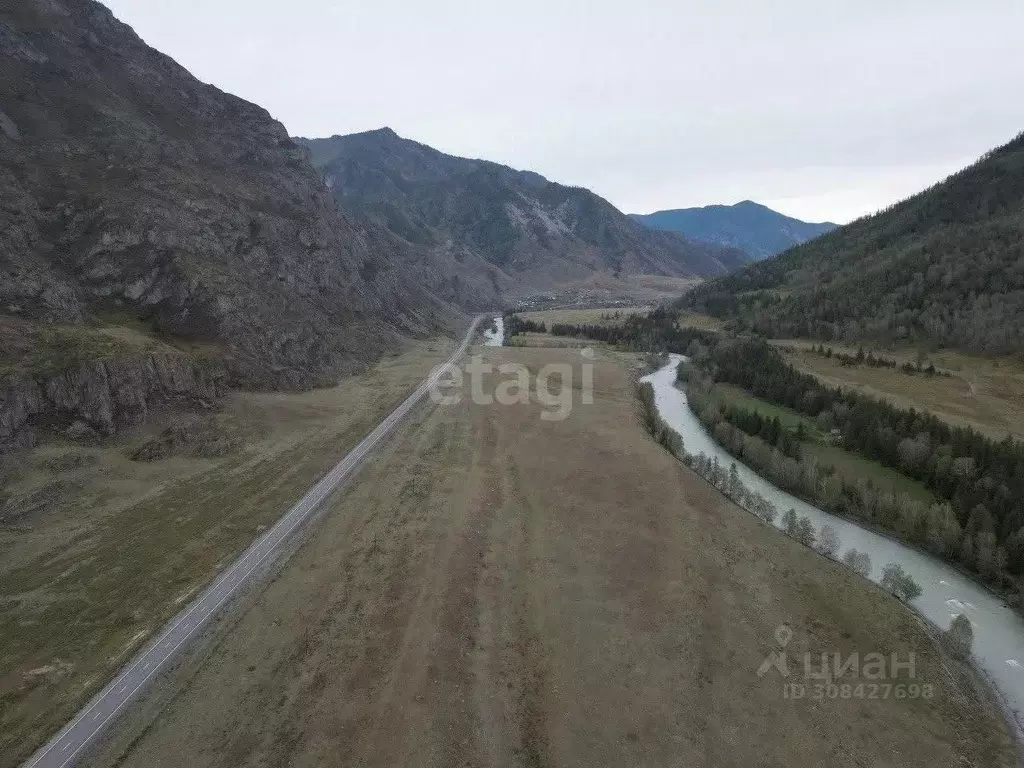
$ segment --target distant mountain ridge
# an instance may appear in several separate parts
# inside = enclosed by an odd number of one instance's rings
[[[660,211],[649,214],[631,214],[632,218],[653,229],[677,232],[695,240],[741,249],[754,261],[759,261],[833,230],[839,225],[829,222],[811,223],[787,216],[749,199],[733,205],[712,205],[703,207]]]
[[[851,341],[864,339],[952,347],[983,354],[1024,353],[1024,137],[1023,133],[1005,145],[988,153],[974,164],[913,197],[770,259],[748,266],[731,275],[701,285],[681,299],[682,304],[728,320],[736,330],[750,329],[775,337],[805,337]]]
[[[362,133],[318,139],[296,138],[308,151],[342,209],[375,220],[413,247],[414,257],[407,265],[430,290],[465,307],[492,306],[505,294],[535,292],[585,279],[597,273],[678,276],[722,275],[746,262],[746,255],[735,249],[695,242],[673,233],[648,230],[587,189],[552,183],[538,173],[517,170],[492,162],[454,156],[401,137],[388,127]]]

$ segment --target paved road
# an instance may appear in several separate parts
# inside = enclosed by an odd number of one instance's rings
[[[32,768],[65,768],[108,727],[118,714],[224,605],[239,589],[267,571],[283,552],[292,534],[312,517],[323,500],[354,474],[363,460],[427,393],[441,374],[439,370],[428,378],[376,428],[368,435],[269,530],[258,539],[192,602],[167,624],[159,635],[135,655],[111,683],[98,693],[78,715],[33,755],[24,766]],[[477,317],[460,346],[448,362],[455,363],[464,353],[482,317]]]

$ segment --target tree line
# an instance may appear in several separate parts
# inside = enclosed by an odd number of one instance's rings
[[[692,344],[704,347],[717,343],[717,336],[714,332],[680,326],[677,313],[658,308],[646,314],[633,314],[626,317],[621,324],[612,325],[556,323],[551,325],[551,334],[559,336],[586,338],[621,346],[627,349],[658,353],[669,351],[682,353],[690,351]]]
[[[1005,574],[1024,575],[1024,445],[1008,437],[1002,441],[993,440],[968,427],[951,427],[929,413],[895,406],[860,393],[828,387],[810,375],[795,370],[763,339],[726,340],[710,349],[700,361],[701,368],[713,381],[731,383],[766,401],[792,409],[814,419],[825,429],[837,430],[843,447],[923,483],[943,502],[929,507],[913,500],[880,493],[862,480],[853,485],[828,480],[828,476],[810,477],[812,473],[767,459],[768,473],[800,487],[800,473],[809,474],[802,482],[803,492],[844,513],[866,518],[951,560],[958,561],[995,583],[1002,583]],[[694,388],[695,400],[699,403],[702,395]],[[738,441],[719,431],[734,445]]]
[[[506,338],[527,333],[547,333],[547,328],[545,322],[537,322],[523,318],[517,314],[512,314],[504,315],[504,326]]]
[[[734,404],[720,404],[718,413],[725,421],[741,430],[748,435],[757,437],[769,445],[776,448],[786,456],[800,461],[802,455],[801,444],[806,438],[806,432],[802,423],[795,428],[786,428],[777,417],[762,416],[759,411]]]
[[[727,468],[715,457],[687,452],[681,436],[661,419],[655,406],[652,384],[646,383],[638,387],[637,394],[641,409],[641,420],[648,432],[664,447],[736,504],[773,526],[779,513],[773,503],[762,495],[749,489],[739,476],[737,465],[733,463]],[[840,558],[841,542],[834,528],[826,523],[818,532],[808,516],[799,516],[793,507],[782,515],[779,528],[787,535],[827,557],[840,561],[864,577],[869,578],[872,570],[870,556],[851,548]],[[910,602],[921,594],[921,587],[896,563],[888,563],[882,570],[881,585],[901,600]],[[749,439],[764,443],[758,437]]]
[[[949,372],[941,371],[930,362],[925,367],[919,359],[915,364],[908,361],[900,364],[897,360],[876,355],[870,350],[865,353],[864,348],[859,346],[857,354],[853,355],[820,344],[811,347],[811,352],[827,359],[835,359],[842,365],[848,367],[863,366],[896,370],[908,375],[914,375],[921,374],[929,376],[950,376]]]

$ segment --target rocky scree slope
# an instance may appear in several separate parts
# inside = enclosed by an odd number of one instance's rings
[[[0,325],[16,321],[83,329],[115,314],[147,327],[154,337],[185,352],[197,346],[215,349],[227,384],[261,388],[304,387],[331,382],[371,360],[404,334],[418,334],[464,322],[459,314],[397,270],[403,243],[375,224],[341,214],[306,153],[264,109],[198,81],[174,61],[146,45],[102,5],[91,0],[28,0],[0,5]],[[8,397],[0,405],[2,419],[44,397]],[[26,380],[24,372],[6,391],[49,391],[43,379]],[[83,370],[81,388],[103,388],[100,372]],[[153,382],[146,360],[136,360],[141,378]],[[208,395],[209,386],[200,383],[195,396]],[[113,389],[133,388],[120,378]],[[136,396],[151,386],[140,381]]]
[[[744,255],[735,249],[693,242],[673,233],[648,230],[587,189],[552,183],[540,175],[486,161],[455,157],[401,137],[388,128],[363,133],[319,139],[296,139],[310,150],[312,159],[343,209],[370,216],[414,248],[404,253],[416,255],[412,270],[437,293],[466,307],[481,301],[492,305],[500,295],[545,290],[603,272],[615,275],[646,274],[676,276],[721,275],[747,261]]]

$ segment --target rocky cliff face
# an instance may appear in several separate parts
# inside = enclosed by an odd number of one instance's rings
[[[70,437],[81,440],[108,435],[144,423],[150,409],[156,405],[211,405],[225,392],[226,372],[220,362],[192,359],[187,356],[162,354],[145,357],[97,361],[72,368],[51,376],[13,375],[0,384],[0,451],[29,447],[35,443],[39,426],[44,426],[68,432]]]
[[[405,243],[413,260],[409,267],[438,293],[466,307],[482,296],[492,305],[505,293],[528,293],[582,280],[601,272],[615,275],[646,274],[673,276],[720,275],[746,261],[743,253],[729,248],[693,242],[673,233],[648,230],[587,189],[556,184],[535,173],[515,170],[495,163],[452,156],[403,138],[386,128],[365,133],[321,139],[301,139],[343,209],[372,217]]]
[[[221,350],[230,382],[251,387],[299,387],[328,382],[365,364],[402,334],[421,333],[459,321],[449,307],[401,273],[404,244],[376,224],[342,215],[304,151],[265,110],[198,81],[174,61],[147,46],[103,6],[91,0],[24,0],[0,6],[0,314],[43,323],[82,324],[111,309],[145,323],[164,341],[211,344]],[[125,375],[103,364],[69,385],[71,391],[120,387]],[[156,363],[137,360],[131,366],[147,381],[156,375]],[[49,393],[30,387],[16,398],[27,407]],[[95,411],[99,423],[117,422],[117,408],[109,418]],[[112,393],[124,412],[136,406]],[[55,390],[55,405],[65,397]]]

